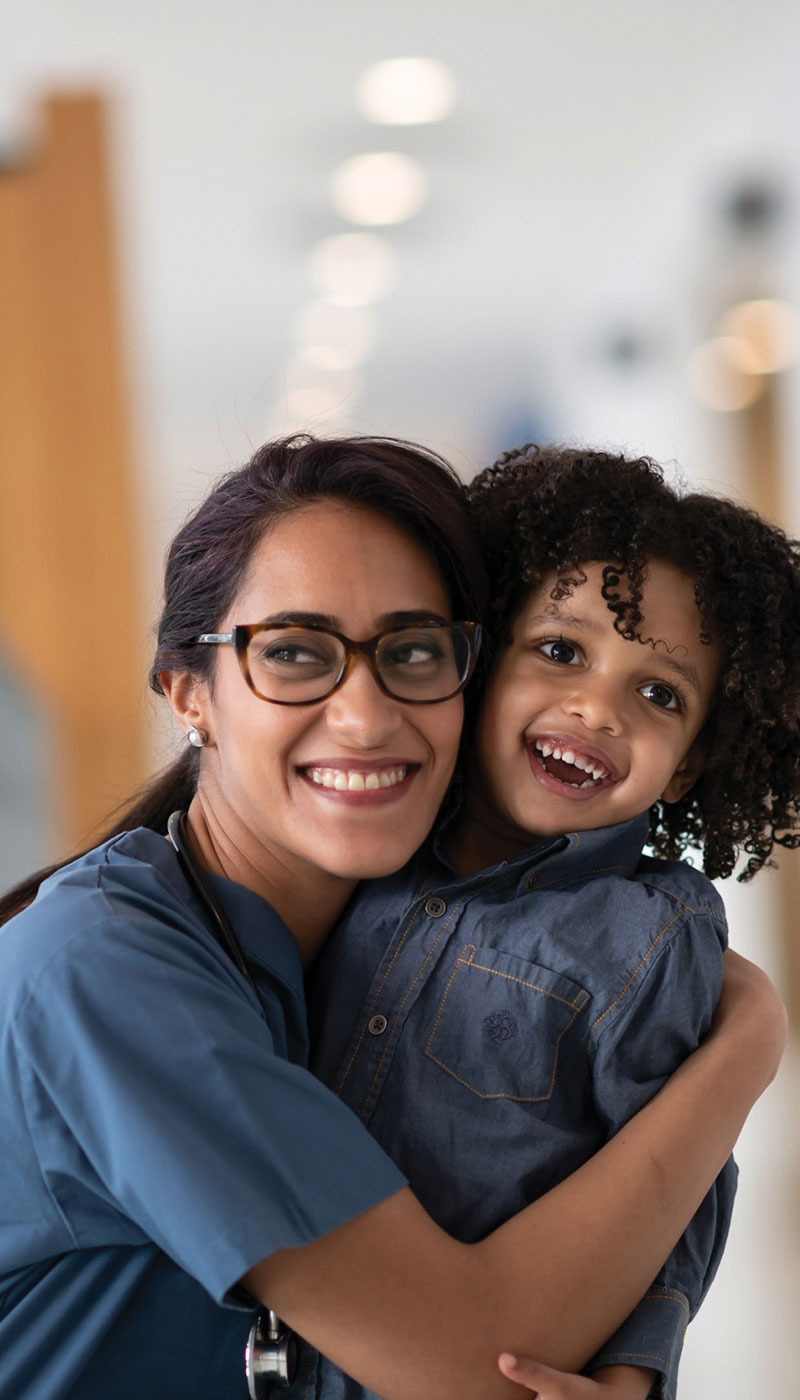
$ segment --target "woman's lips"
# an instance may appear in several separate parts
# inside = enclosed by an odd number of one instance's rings
[[[305,782],[323,797],[350,805],[382,805],[405,794],[419,769],[419,764],[402,761],[385,761],[381,763],[367,763],[363,760],[345,763],[326,761],[302,766],[298,770]]]

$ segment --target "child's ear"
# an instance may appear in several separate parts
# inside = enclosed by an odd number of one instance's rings
[[[695,741],[669,780],[662,794],[662,800],[668,803],[674,803],[680,800],[692,787],[702,772],[705,761],[705,754],[699,742]]]

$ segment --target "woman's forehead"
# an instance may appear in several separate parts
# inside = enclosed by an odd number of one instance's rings
[[[239,620],[251,621],[291,609],[334,617],[355,611],[377,616],[402,611],[429,610],[449,614],[446,586],[427,552],[402,525],[369,508],[337,500],[325,500],[306,504],[280,517],[262,535],[255,546],[231,610]],[[243,609],[254,616],[239,617]]]

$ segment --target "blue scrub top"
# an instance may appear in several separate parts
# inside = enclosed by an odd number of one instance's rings
[[[45,882],[35,902],[0,933],[0,1400],[246,1400],[243,1355],[253,1302],[236,1291],[237,1279],[272,1251],[310,1242],[400,1190],[406,1181],[351,1113],[309,1073],[301,959],[294,938],[269,905],[244,888],[214,877],[214,885],[245,951],[260,994],[257,999],[210,931],[208,916],[188,884],[167,841],[143,828],[98,847]]]

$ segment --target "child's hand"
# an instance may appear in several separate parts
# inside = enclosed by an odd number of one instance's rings
[[[654,1373],[644,1367],[612,1366],[600,1369],[591,1377],[563,1372],[525,1358],[517,1358],[504,1353],[499,1359],[499,1368],[506,1377],[524,1386],[539,1400],[613,1400],[645,1400],[651,1388]]]

